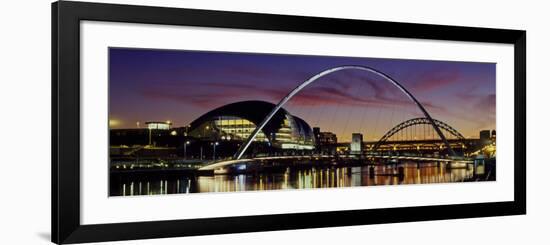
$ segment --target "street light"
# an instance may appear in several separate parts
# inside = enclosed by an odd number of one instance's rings
[[[152,131],[151,127],[148,127],[148,145],[150,146],[152,142]]]
[[[216,142],[211,144],[214,146],[213,147],[213,159],[215,162],[216,158],[216,146],[220,143]]]
[[[203,128],[202,132],[203,130],[203,137],[207,137],[207,133],[206,135],[207,132],[205,131],[209,131],[210,127],[208,125],[204,128]]]
[[[190,144],[189,140],[188,142],[187,140],[184,144],[184,160],[188,159],[187,158],[187,150],[186,149],[188,144]]]

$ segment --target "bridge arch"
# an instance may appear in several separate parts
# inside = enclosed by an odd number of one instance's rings
[[[284,105],[286,103],[299,92],[306,87],[320,78],[332,73],[344,70],[360,70],[372,73],[382,77],[386,81],[397,87],[401,91],[412,101],[414,102],[428,120],[441,139],[443,140],[448,150],[452,155],[456,156],[450,145],[441,131],[427,111],[415,97],[398,82],[383,72],[367,66],[351,65],[345,65],[332,68],[322,71],[306,80],[295,88],[281,100],[256,128],[244,144],[243,143],[233,158],[240,159],[246,150],[250,145],[256,136],[271,119]]]
[[[407,120],[400,123],[385,133],[373,147],[371,150],[375,151],[383,144],[394,135],[402,130],[412,126],[417,125],[427,124],[431,125],[431,121],[426,118],[414,118]],[[458,131],[446,123],[436,119],[433,119],[438,128],[442,129],[459,139],[465,139],[465,137]]]

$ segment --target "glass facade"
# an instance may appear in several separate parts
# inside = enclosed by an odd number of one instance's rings
[[[253,132],[256,128],[256,125],[248,120],[241,118],[229,116],[222,116],[215,120],[214,121],[215,128],[220,132],[221,136],[230,139],[241,140],[246,140]],[[255,139],[257,141],[269,141],[263,133],[264,132],[259,132]]]

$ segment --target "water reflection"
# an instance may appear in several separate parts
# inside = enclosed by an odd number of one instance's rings
[[[155,176],[142,175],[136,176],[128,175],[111,178],[110,196],[147,195],[185,193],[222,192],[251,191],[289,189],[327,188],[363,186],[412,184],[420,184],[458,182],[472,180],[486,180],[478,177],[485,172],[483,166],[479,166],[474,170],[473,166],[461,165],[454,165],[449,169],[445,164],[429,163],[418,164],[412,162],[397,165],[348,167],[314,167],[306,169],[293,169],[287,168],[285,172],[274,173],[227,175],[201,176],[196,177],[171,175]]]

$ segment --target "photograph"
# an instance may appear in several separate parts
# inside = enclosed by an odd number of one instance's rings
[[[121,245],[125,244],[324,245],[364,243],[410,245],[522,244],[529,240],[549,244],[550,202],[547,177],[550,167],[546,160],[550,100],[547,70],[550,53],[549,9],[543,1],[478,1],[449,3],[440,1],[242,1],[31,0],[6,2],[3,6],[4,57],[2,108],[3,198],[0,219],[5,231],[0,237],[0,244],[84,244]]]
[[[179,50],[150,48],[108,47],[108,120],[105,124],[109,131],[109,162],[105,169],[109,172],[109,197],[126,196],[203,193],[341,188],[419,184],[462,184],[466,182],[496,182],[496,63],[485,62],[391,58],[233,52],[205,50]]]

